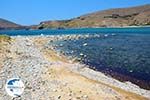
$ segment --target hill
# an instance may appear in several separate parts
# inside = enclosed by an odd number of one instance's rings
[[[0,29],[24,29],[25,27],[17,24],[13,22],[0,18]]]
[[[41,22],[37,27],[38,29],[49,28],[78,28],[95,27],[117,27],[134,26],[145,26],[150,25],[150,4],[146,4],[148,5],[137,6],[137,7],[124,8],[120,8],[105,10],[92,13],[88,14],[75,18],[67,20],[63,20],[47,21]]]

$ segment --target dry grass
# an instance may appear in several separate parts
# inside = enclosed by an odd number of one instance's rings
[[[6,57],[9,52],[9,45],[11,41],[11,38],[9,36],[5,35],[0,35],[0,69],[1,69],[3,62],[3,61]]]
[[[0,35],[0,42],[5,41],[7,42],[11,40],[11,38],[9,36],[5,35]]]

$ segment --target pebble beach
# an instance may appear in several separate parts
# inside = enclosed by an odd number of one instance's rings
[[[100,72],[92,70],[88,66],[76,61],[73,61],[62,54],[59,53],[54,50],[56,48],[53,46],[48,46],[48,43],[59,40],[72,39],[89,38],[89,35],[52,35],[48,36],[11,36],[11,41],[1,41],[0,56],[0,100],[150,100],[150,91],[143,89],[136,85],[129,82],[121,82]],[[5,84],[8,78],[17,77],[21,79],[25,85],[25,89],[23,93],[20,97],[15,98],[8,96],[5,90]],[[93,35],[93,37],[99,37],[99,35]],[[88,44],[83,44],[86,45]]]

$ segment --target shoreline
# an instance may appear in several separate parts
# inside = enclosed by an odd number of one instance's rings
[[[70,65],[74,67],[71,67],[69,66],[68,68],[73,72],[77,73],[92,80],[99,81],[97,82],[109,83],[110,86],[114,86],[118,88],[120,88],[127,91],[139,94],[140,95],[142,95],[146,97],[150,98],[150,90],[148,90],[141,88],[138,86],[128,81],[122,82],[114,78],[104,74],[105,73],[99,72],[101,71],[96,71],[88,67],[90,66],[83,64],[81,64],[81,63],[77,61],[73,61],[72,58],[70,61],[68,57],[62,54],[55,51],[54,50],[56,49],[53,49],[49,50],[54,52],[52,53],[57,53],[55,54],[61,58],[62,56],[63,60],[59,62],[62,63],[70,63],[74,65]],[[52,36],[47,36],[46,39],[47,37],[46,42],[48,38],[49,41],[48,37],[49,39],[50,37],[50,42],[51,40],[51,38],[53,41],[57,41],[59,39],[56,36],[56,35]],[[90,36],[86,35],[87,36],[82,35],[78,37],[77,38],[75,34],[72,38],[70,35],[71,39],[76,39],[74,38],[78,39],[79,37],[82,38],[86,38],[84,37],[88,38]],[[66,38],[66,37],[70,36],[69,35],[64,38],[65,40]],[[39,37],[41,36],[37,37],[38,39],[42,37]],[[61,36],[63,37],[64,36],[66,35]],[[44,35],[43,38],[44,40]],[[54,38],[53,40],[52,38],[53,38]],[[64,39],[62,38],[60,38],[62,39]],[[52,46],[51,48],[53,48]],[[77,66],[75,67],[73,66]],[[58,36],[59,38],[59,35]]]
[[[63,41],[72,40],[85,39],[93,37],[104,37],[101,35],[95,34],[97,35],[60,35],[42,36],[44,38],[49,38],[49,44],[45,46],[47,46],[47,48],[53,49],[53,51],[59,55],[63,56],[63,58],[65,58],[69,59],[78,63],[79,62],[88,66],[89,69],[90,67],[94,71],[96,66],[93,67],[87,64],[83,63],[82,62],[81,60],[80,62],[80,58],[79,61],[77,57],[74,57],[65,55],[63,51],[61,52],[58,51],[57,53],[57,48],[58,46],[58,49],[60,44],[60,47],[64,45],[60,43],[59,44],[55,44],[53,46],[53,42],[55,43],[55,41]],[[128,76],[128,74],[126,74],[127,72],[123,74],[119,72],[116,72],[119,70],[114,70],[110,68],[110,70],[96,70],[97,71],[101,72],[110,77],[112,77],[122,82],[124,82],[129,81],[134,83],[132,84],[135,84],[144,89],[150,90],[148,89],[150,88],[149,85],[148,81],[144,80],[137,79],[131,76]],[[116,34],[112,34],[113,37]],[[40,39],[40,36],[36,36],[39,37]],[[148,82],[146,83],[143,82]]]
[[[20,30],[29,31],[38,31],[49,30],[53,30],[51,31],[56,30],[61,31],[65,30],[63,31],[68,30],[74,30],[87,29],[116,29],[114,28],[119,29],[124,29],[128,28],[132,29],[133,27],[133,29],[144,28],[150,28],[150,24],[149,26],[121,26],[123,27],[120,26],[116,27],[118,26],[114,27],[87,27],[73,28],[65,28],[63,29],[53,28],[39,29],[1,29],[0,32],[1,34],[5,34],[2,32],[9,31],[22,31]],[[16,36],[18,35],[13,35]],[[25,36],[25,35],[24,34],[24,36]],[[35,34],[35,36],[36,36],[36,35]]]
[[[2,61],[2,68],[1,66],[0,76],[2,76],[3,83],[5,82],[7,78],[14,76],[14,73],[20,76],[25,83],[26,88],[23,94],[20,98],[29,99],[34,99],[39,98],[43,100],[47,98],[48,99],[53,99],[55,100],[61,97],[64,100],[71,98],[74,99],[72,98],[83,100],[83,99],[88,100],[102,100],[107,99],[116,100],[120,99],[125,100],[129,100],[133,99],[140,100],[146,100],[150,98],[150,91],[142,89],[135,85],[129,82],[123,83],[113,78],[107,76],[100,72],[97,72],[78,62],[73,62],[69,60],[64,56],[55,51],[50,46],[48,49],[47,44],[48,42],[55,39],[57,40],[55,36],[46,36],[48,37],[42,36],[12,36],[12,41],[7,48],[9,52],[4,53],[6,57],[2,57],[3,60],[4,58],[4,64]],[[3,99],[10,99],[4,91],[5,91],[3,87],[2,86],[2,90],[0,90],[0,98]],[[80,38],[78,37],[73,37],[75,38],[70,37],[68,34],[68,38],[72,38],[72,39],[76,38]],[[8,62],[6,59],[8,59],[9,58]],[[13,71],[16,70],[15,72]]]

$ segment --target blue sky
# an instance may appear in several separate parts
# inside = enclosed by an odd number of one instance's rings
[[[150,4],[150,0],[0,0],[0,18],[8,19],[9,20],[15,22],[19,24],[26,25],[38,24],[42,21],[49,20],[54,20],[59,19],[57,20],[73,18],[84,14],[89,13],[96,11],[112,8],[118,8],[134,6],[146,4]]]

